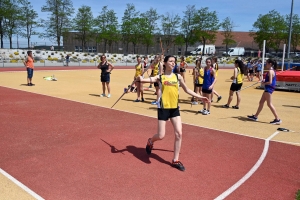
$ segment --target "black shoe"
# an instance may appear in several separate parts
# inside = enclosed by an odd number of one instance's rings
[[[31,86],[30,82],[29,84],[28,82],[27,86]]]
[[[185,171],[185,167],[183,165],[180,161],[172,161],[172,162],[171,166],[175,168],[176,168],[181,171]]]
[[[248,115],[247,117],[252,120],[255,121],[257,121],[259,119],[253,115]]]
[[[153,143],[151,142],[151,138],[149,138],[147,142],[146,149],[147,154],[150,155],[153,148]]]
[[[141,98],[141,102],[144,102],[144,98]]]
[[[220,96],[217,98],[217,102],[219,102],[222,98],[222,96]]]
[[[237,106],[232,106],[233,109],[239,109],[239,107]]]
[[[229,105],[226,104],[221,107],[223,108],[229,108]]]
[[[30,86],[34,86],[36,84],[30,83]]]
[[[141,100],[137,99],[135,100],[133,101],[135,102],[141,102]]]

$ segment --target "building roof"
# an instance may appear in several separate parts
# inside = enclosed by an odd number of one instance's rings
[[[229,46],[230,47],[244,47],[245,49],[249,49],[258,50],[258,45],[254,42],[253,37],[250,36],[250,32],[232,32],[233,38],[236,42],[236,43]],[[215,43],[216,47],[221,48],[225,48],[225,44],[224,46],[223,41],[225,39],[223,35],[222,36],[222,31],[218,31],[216,37],[216,41]]]

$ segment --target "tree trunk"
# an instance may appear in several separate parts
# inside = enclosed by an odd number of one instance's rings
[[[10,49],[12,49],[12,36],[10,35],[9,37]]]

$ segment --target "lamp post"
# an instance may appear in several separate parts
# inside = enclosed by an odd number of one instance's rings
[[[293,10],[293,6],[294,0],[292,0],[291,9],[290,18],[289,33],[288,44],[287,53],[287,57],[289,60],[290,54],[290,49],[291,41],[292,27]]]

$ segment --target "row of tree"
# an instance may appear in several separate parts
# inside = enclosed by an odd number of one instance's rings
[[[46,0],[46,4],[41,8],[42,12],[49,12],[48,19],[39,19],[37,13],[28,0],[0,0],[0,30],[1,48],[3,48],[3,42],[4,38],[8,38],[10,42],[10,48],[12,48],[12,43],[13,35],[17,34],[19,36],[27,38],[29,47],[31,35],[38,35],[43,38],[47,38],[57,43],[59,48],[61,47],[62,38],[69,36],[68,32],[75,32],[75,39],[79,40],[84,48],[89,41],[96,41],[96,43],[103,43],[105,52],[107,44],[110,48],[113,43],[122,41],[127,49],[129,44],[133,45],[135,50],[136,45],[144,45],[148,48],[156,42],[160,42],[161,38],[164,45],[169,47],[174,44],[187,47],[198,42],[203,44],[215,42],[217,31],[221,30],[224,37],[223,43],[228,49],[228,45],[236,43],[232,33],[235,27],[234,22],[228,17],[221,22],[219,20],[216,11],[211,11],[206,7],[198,9],[193,5],[188,5],[182,18],[177,14],[166,13],[161,15],[154,8],[150,8],[147,12],[140,13],[132,3],[127,5],[120,25],[118,19],[114,10],[104,6],[98,16],[94,17],[90,6],[82,5],[73,18],[75,11],[71,0]],[[259,15],[257,20],[253,25],[253,29],[249,32],[261,49],[264,41],[262,40],[266,40],[266,48],[278,51],[280,44],[287,42],[289,26],[289,15],[285,16],[280,15],[277,11],[273,10],[264,15]],[[300,22],[299,17],[297,14],[293,16],[292,46],[295,51],[300,44]],[[38,28],[43,28],[43,32],[37,32]]]

